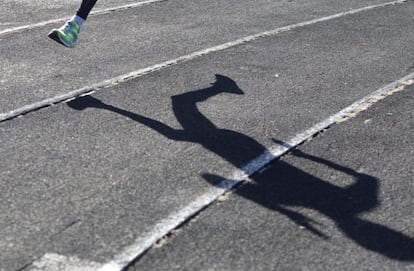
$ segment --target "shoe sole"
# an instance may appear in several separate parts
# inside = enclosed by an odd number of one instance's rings
[[[62,45],[68,48],[74,47],[69,45],[68,45],[63,42],[59,37],[58,34],[58,30],[52,30],[48,35],[48,37]]]

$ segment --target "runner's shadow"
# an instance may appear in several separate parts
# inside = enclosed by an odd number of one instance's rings
[[[297,212],[290,210],[286,206],[300,206],[316,210],[332,219],[340,229],[351,239],[363,247],[397,260],[414,260],[414,240],[398,232],[383,226],[361,219],[357,215],[375,208],[378,204],[377,196],[378,180],[374,177],[362,174],[320,158],[309,155],[296,150],[293,155],[319,163],[323,164],[350,175],[355,178],[355,183],[345,188],[338,187],[315,177],[282,161],[276,161],[272,167],[264,174],[259,176],[254,183],[248,184],[236,192],[244,197],[289,217],[294,222],[304,227],[314,234],[324,239],[328,238],[316,225],[314,221]],[[68,103],[69,107],[78,110],[89,108],[104,109],[125,116],[154,130],[171,140],[192,142],[199,144],[208,150],[241,169],[250,161],[267,151],[265,147],[252,138],[239,132],[219,128],[198,110],[197,103],[204,102],[209,98],[223,93],[240,95],[244,93],[231,78],[216,74],[216,82],[207,88],[192,91],[171,97],[174,115],[181,125],[183,129],[175,129],[156,120],[106,104],[99,100],[90,96],[81,97]],[[211,174],[203,174],[204,178],[213,185],[219,185],[224,181],[222,177]]]

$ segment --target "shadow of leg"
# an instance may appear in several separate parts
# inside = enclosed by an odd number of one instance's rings
[[[390,228],[364,220],[358,218],[348,219],[348,220],[339,222],[338,225],[345,234],[350,238],[363,247],[372,251],[374,251],[392,259],[403,261],[414,261],[414,239]]]

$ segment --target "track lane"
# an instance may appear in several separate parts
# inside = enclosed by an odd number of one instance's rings
[[[230,2],[210,1],[206,7],[195,1],[166,2],[154,4],[141,9],[123,10],[122,22],[120,23],[118,14],[108,14],[91,19],[83,33],[84,40],[77,49],[71,51],[45,38],[50,26],[34,29],[28,33],[15,33],[3,38],[0,47],[3,57],[0,70],[0,78],[3,94],[0,104],[2,113],[11,111],[26,105],[65,94],[83,87],[93,85],[114,77],[173,59],[232,40],[260,33],[265,29],[271,29],[329,15],[340,10],[348,10],[370,2],[346,2],[318,1],[293,4],[282,2],[271,2],[263,0],[240,3],[236,1]],[[244,5],[256,7],[247,12]]]

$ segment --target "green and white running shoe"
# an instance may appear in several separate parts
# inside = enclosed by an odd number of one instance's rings
[[[58,29],[54,29],[50,32],[48,36],[52,39],[62,44],[67,47],[73,47],[75,46],[78,39],[79,34],[80,30],[80,25],[73,19],[68,21],[63,25],[63,26]]]

